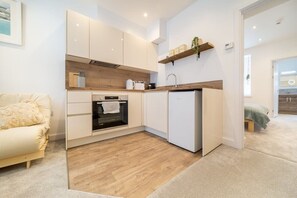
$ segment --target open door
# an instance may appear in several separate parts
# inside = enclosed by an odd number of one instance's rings
[[[223,90],[203,88],[205,89],[202,89],[202,156],[204,156],[213,150],[217,147],[222,143],[223,120],[223,102],[222,91]]]

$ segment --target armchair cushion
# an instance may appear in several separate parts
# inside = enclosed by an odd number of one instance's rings
[[[0,129],[7,129],[17,127],[29,126],[39,124],[44,122],[44,117],[42,113],[40,111],[36,102],[26,101],[22,102],[16,103],[15,104],[11,104],[6,106],[0,107]]]

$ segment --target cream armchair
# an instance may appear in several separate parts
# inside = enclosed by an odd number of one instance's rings
[[[0,108],[6,107],[9,105],[20,103],[24,101],[32,101],[38,107],[39,111],[43,116],[43,123],[37,124],[30,126],[24,126],[5,129],[0,129],[0,168],[7,166],[24,162],[26,162],[27,168],[29,168],[32,160],[44,157],[45,149],[47,145],[48,141],[48,131],[50,127],[50,120],[51,112],[50,99],[48,95],[44,94],[0,94]],[[5,119],[2,114],[2,119],[0,116],[0,121]]]

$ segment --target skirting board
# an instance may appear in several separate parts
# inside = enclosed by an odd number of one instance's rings
[[[55,141],[65,139],[65,133],[61,133],[57,134],[49,134],[49,141],[52,142],[50,141]]]
[[[89,137],[72,140],[68,140],[67,144],[67,148],[66,149],[83,145],[100,141],[109,139],[126,135],[139,132],[144,131],[144,127],[137,127],[135,128],[134,128],[118,131],[107,133],[100,135],[94,135]]]
[[[222,142],[223,144],[231,147],[236,148],[235,143],[233,139],[223,137]]]
[[[149,132],[163,138],[167,140],[168,139],[167,135],[169,134],[164,132],[163,132],[147,127],[145,127],[145,131]]]

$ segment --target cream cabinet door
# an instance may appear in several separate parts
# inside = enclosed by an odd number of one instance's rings
[[[67,94],[67,102],[70,103],[91,103],[92,101],[92,92],[88,91],[68,91]]]
[[[202,91],[202,155],[204,156],[213,150],[217,147],[222,143],[223,121],[223,101],[222,90],[214,89],[203,88]]]
[[[124,33],[124,65],[127,66],[143,69],[146,69],[147,67],[147,52],[146,47],[147,43],[145,40],[127,33]]]
[[[68,128],[67,132],[68,140],[72,140],[80,138],[87,137],[92,135],[92,115],[90,114],[86,114],[88,115],[80,115],[72,116],[68,116],[67,121]]]
[[[135,92],[132,93],[131,91],[128,96],[128,124],[129,128],[138,127],[142,126],[142,95],[144,94]]]
[[[156,44],[149,42],[147,42],[147,70],[155,72],[157,72],[158,58],[158,49]]]
[[[89,17],[80,14],[70,10],[67,10],[67,54],[69,55],[86,58],[89,58]]]
[[[148,127],[162,132],[167,133],[168,129],[168,91],[157,91],[155,92],[150,92],[144,93],[144,125]]]
[[[112,27],[108,26],[101,22],[90,19],[90,59],[114,64],[121,65],[123,64],[123,32],[119,30]]]

